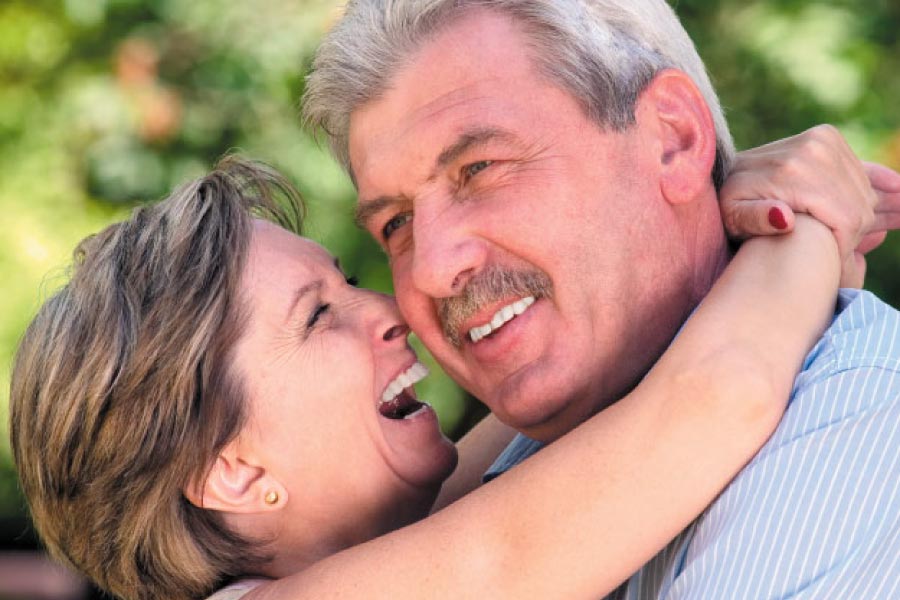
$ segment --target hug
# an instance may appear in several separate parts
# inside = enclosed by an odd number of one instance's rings
[[[531,0],[396,2],[357,0],[320,48],[303,107],[309,124],[323,131],[358,189],[357,221],[381,244],[390,261],[397,299],[356,287],[331,253],[302,235],[303,205],[290,183],[266,165],[232,157],[162,201],[84,241],[76,251],[70,281],[43,305],[20,344],[11,385],[11,438],[20,479],[41,537],[55,556],[121,598],[520,598],[675,597],[680,598],[893,597],[900,593],[900,376],[900,314],[860,287],[866,253],[897,225],[900,175],[859,161],[836,131],[827,127],[737,155],[701,60],[668,5],[661,1]],[[442,435],[434,413],[413,387],[426,373],[407,342],[414,331],[451,376],[493,412],[456,446]]]

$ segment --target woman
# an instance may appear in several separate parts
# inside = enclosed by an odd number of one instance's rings
[[[409,332],[391,298],[352,287],[325,249],[288,231],[299,231],[302,208],[290,186],[270,169],[228,159],[216,171],[80,244],[71,281],[42,307],[23,339],[14,368],[11,398],[11,437],[20,479],[40,533],[51,552],[117,596],[128,598],[201,598],[235,578],[241,582],[215,598],[382,597],[599,597],[610,591],[698,515],[767,438],[778,422],[796,370],[830,316],[841,263],[831,231],[799,216],[792,236],[749,241],[645,381],[627,397],[507,474],[426,518],[442,484],[457,463],[455,447],[441,435],[433,411],[416,399],[411,385],[424,375],[405,339]],[[475,464],[487,453],[477,442],[468,450]],[[515,579],[503,576],[515,564]]]

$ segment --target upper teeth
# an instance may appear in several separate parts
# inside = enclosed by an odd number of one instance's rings
[[[428,374],[428,369],[421,362],[416,362],[405,371],[396,377],[387,387],[384,391],[381,398],[382,402],[390,402],[405,389],[424,379]]]
[[[500,309],[495,313],[490,322],[482,326],[470,329],[469,336],[473,343],[477,343],[482,339],[497,330],[517,316],[525,312],[535,301],[534,297],[530,296],[521,299]]]

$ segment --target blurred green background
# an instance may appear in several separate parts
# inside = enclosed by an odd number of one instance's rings
[[[289,174],[311,203],[307,233],[334,251],[365,286],[390,290],[389,276],[381,252],[351,225],[352,186],[322,148],[300,129],[297,114],[306,71],[318,39],[339,14],[339,3],[325,0],[1,0],[0,5],[0,243],[0,403],[3,433],[0,445],[0,516],[21,516],[23,506],[17,492],[6,437],[9,369],[17,341],[41,300],[62,283],[69,254],[80,238],[123,216],[135,202],[161,198],[177,183],[202,173],[227,149],[236,149],[273,164]],[[721,95],[739,147],[748,147],[798,132],[822,121],[838,125],[860,156],[900,167],[900,0],[801,0],[681,0],[675,6],[699,47]],[[447,432],[458,434],[480,411],[444,377],[431,377],[424,395],[435,402]],[[900,307],[900,239],[897,235],[871,257],[868,287]]]

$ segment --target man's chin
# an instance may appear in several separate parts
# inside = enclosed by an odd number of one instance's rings
[[[558,389],[556,393],[535,391],[531,392],[512,392],[496,395],[486,403],[501,421],[532,439],[544,442],[550,442],[565,434],[580,423],[583,419],[576,396],[572,394],[561,394]]]

